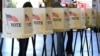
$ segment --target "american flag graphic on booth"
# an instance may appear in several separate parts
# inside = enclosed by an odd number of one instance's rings
[[[46,14],[46,17],[49,21],[51,19],[49,14]]]
[[[64,16],[67,17],[68,16],[67,12],[64,12]]]
[[[9,15],[11,14],[6,14],[6,17],[7,21],[16,22],[18,22],[18,18],[15,16]]]
[[[26,13],[25,15],[25,19],[26,21],[30,21],[30,19],[28,15]]]
[[[85,16],[89,16],[88,15],[85,11]]]
[[[69,11],[70,16],[77,16],[77,14],[75,12]]]
[[[37,15],[33,14],[33,19],[40,20],[40,17]]]
[[[60,16],[56,13],[54,12],[52,13],[54,17],[58,17]]]

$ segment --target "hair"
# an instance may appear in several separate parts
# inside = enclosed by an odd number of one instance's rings
[[[23,6],[24,8],[27,7],[32,7],[32,4],[29,2],[25,2]]]
[[[77,7],[73,4],[75,3],[71,3],[67,6],[70,8],[75,8]]]

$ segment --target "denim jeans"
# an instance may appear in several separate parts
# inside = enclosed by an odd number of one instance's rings
[[[25,38],[27,39],[18,39],[19,43],[19,49],[20,47],[19,52],[19,56],[26,56],[27,49],[28,45],[29,38]]]

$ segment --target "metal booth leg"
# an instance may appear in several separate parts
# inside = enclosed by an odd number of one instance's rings
[[[90,42],[91,40],[91,44],[92,56],[93,56],[93,43],[92,32],[92,28],[90,31],[91,35]]]
[[[47,56],[46,44],[46,35],[43,35],[44,39],[44,43],[42,52],[42,56],[44,55],[45,52],[45,56]]]
[[[80,51],[82,54],[82,56],[83,56],[83,30],[82,29],[78,32],[80,32],[80,36],[81,42]]]
[[[11,56],[13,56],[14,48],[14,38],[12,38],[12,43],[11,52]]]
[[[1,38],[0,49],[0,56],[2,56],[2,49],[4,38]]]
[[[77,38],[78,34],[78,31],[76,31],[76,34],[74,46],[74,52],[73,56],[74,56],[76,47]]]
[[[36,35],[34,35],[34,39],[32,36],[32,40],[33,48],[33,56],[36,56],[36,51],[35,47],[36,39]]]
[[[87,50],[88,56],[89,56],[89,50],[88,43],[87,34],[87,30],[85,30],[85,36],[86,42]]]
[[[53,52],[54,50],[54,55],[57,56],[55,48],[54,36],[54,34],[50,34],[52,35],[52,41],[51,52],[51,56],[53,56]]]
[[[100,53],[99,44],[98,38],[98,34],[97,34],[99,31],[98,27],[97,29],[98,31],[96,33],[96,37],[97,43],[98,53]]]

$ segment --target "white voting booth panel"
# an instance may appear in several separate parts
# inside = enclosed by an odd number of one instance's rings
[[[33,34],[32,30],[33,32],[32,27],[32,12],[31,14],[32,10],[31,8],[3,8],[3,15],[2,13],[3,17],[3,30],[2,37],[6,37],[17,38],[28,38],[33,36]]]
[[[53,25],[53,28],[54,32],[59,32],[68,31],[69,29],[69,19],[68,15],[69,17],[68,13],[68,9],[66,8],[52,8],[52,12],[53,22],[52,21]]]
[[[96,27],[96,23],[97,17],[97,11],[94,7],[92,10],[92,27]]]
[[[32,20],[33,22],[33,28],[34,34],[49,34],[53,33],[52,24],[52,17],[51,19],[52,15],[52,10],[49,6],[48,8],[33,8],[33,16],[32,14],[33,18]]]
[[[96,23],[97,21],[97,26],[95,27],[100,28],[100,12],[98,10],[97,15],[97,19]]]
[[[100,28],[100,0],[97,0],[97,27]]]
[[[86,27],[92,27],[92,9],[88,8],[86,9],[84,9],[85,19],[85,23]]]
[[[69,8],[69,21],[70,29],[81,29],[85,28],[85,25],[82,20],[84,20],[82,16],[82,10],[78,8]]]

